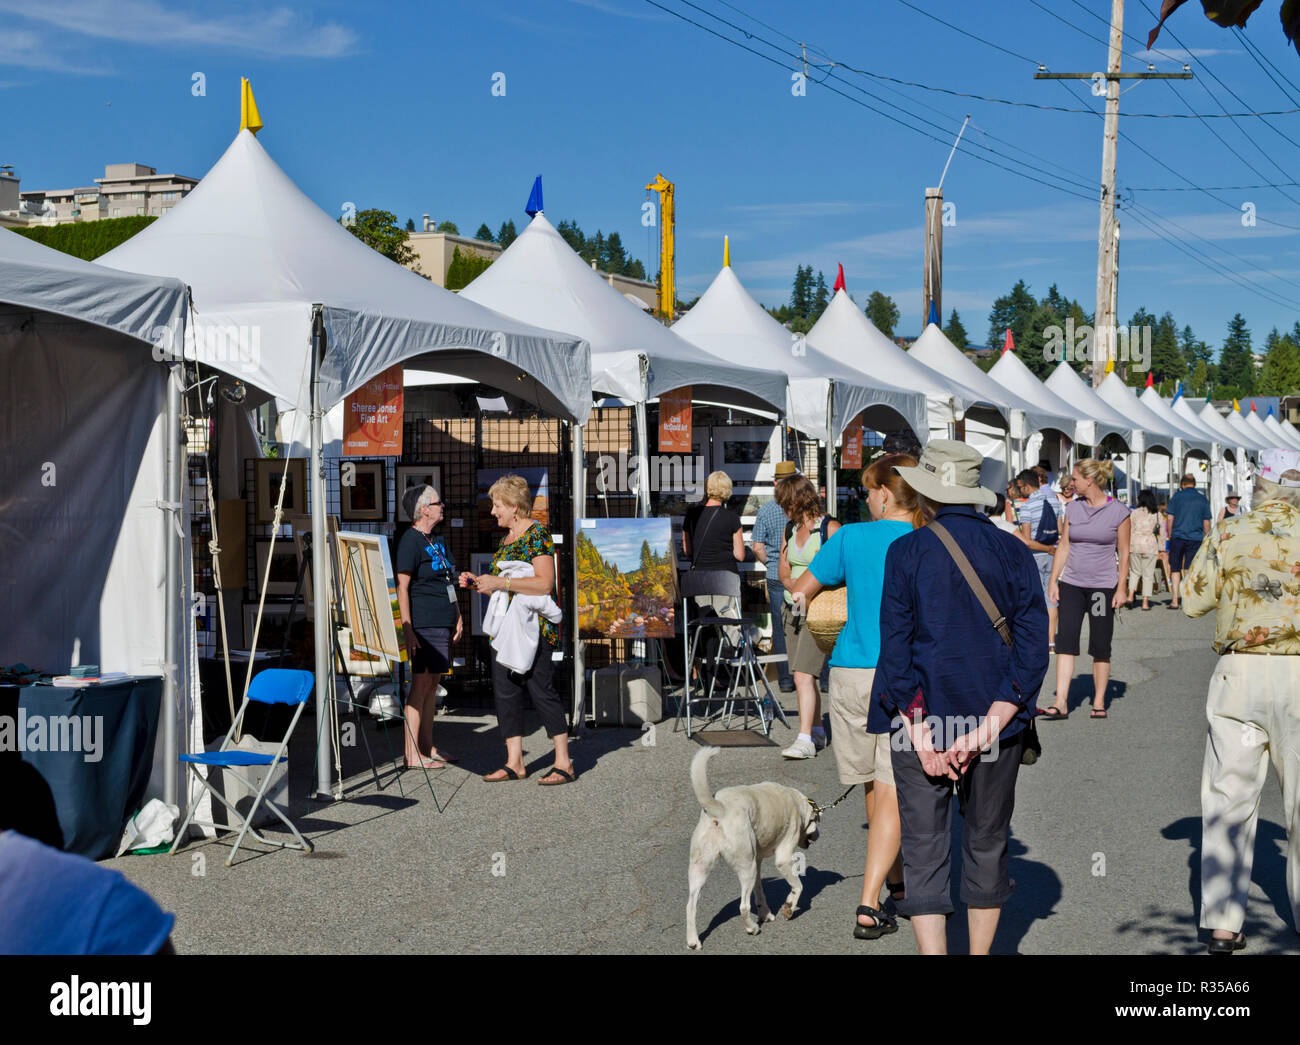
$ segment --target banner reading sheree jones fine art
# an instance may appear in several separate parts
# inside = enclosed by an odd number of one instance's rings
[[[840,465],[841,469],[858,469],[862,467],[862,431],[861,418],[859,417],[853,420],[843,433]]]
[[[397,364],[368,381],[345,398],[344,427],[342,454],[346,456],[400,456],[402,451],[403,409],[403,366]]]
[[[687,386],[661,394],[659,400],[659,433],[658,446],[660,453],[692,453],[692,388]]]

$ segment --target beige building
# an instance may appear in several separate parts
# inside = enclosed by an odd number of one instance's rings
[[[445,286],[447,273],[457,248],[463,257],[469,255],[493,260],[502,253],[502,248],[497,244],[454,234],[432,231],[433,224],[427,214],[422,217],[425,231],[408,233],[408,244],[416,254],[418,270],[440,286]],[[652,311],[657,306],[657,288],[654,283],[596,271],[607,283],[642,309]]]
[[[0,206],[0,211],[18,219],[16,223],[56,225],[132,216],[160,216],[168,211],[198,184],[198,179],[174,174],[158,174],[155,168],[136,163],[106,164],[105,177],[93,179],[94,185],[68,189],[24,191],[20,193],[20,203],[15,216],[6,206]]]

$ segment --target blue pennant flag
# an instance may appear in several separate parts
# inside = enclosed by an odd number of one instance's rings
[[[936,306],[933,298],[930,303],[930,307],[928,320],[928,324],[940,325]]]
[[[1268,408],[1268,412],[1267,416],[1271,417],[1272,415],[1273,417],[1273,406],[1270,404]]]
[[[530,218],[535,217],[537,213],[543,211],[542,182],[542,176],[539,174],[535,179],[525,210],[527,214]]]
[[[1177,382],[1175,394],[1170,404],[1177,402],[1179,398],[1181,398],[1183,394],[1183,390],[1182,381]]]

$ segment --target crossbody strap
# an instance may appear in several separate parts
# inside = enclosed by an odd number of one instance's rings
[[[1013,643],[1010,625],[993,600],[965,554],[960,548],[950,533],[937,520],[928,524],[944,545],[972,590],[1005,644],[1010,648]]]

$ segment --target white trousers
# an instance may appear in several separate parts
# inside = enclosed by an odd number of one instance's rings
[[[1210,681],[1207,703],[1208,732],[1201,787],[1203,830],[1201,858],[1202,928],[1240,931],[1243,925],[1250,883],[1261,794],[1270,759],[1282,788],[1284,830],[1287,834],[1287,888],[1294,925],[1300,926],[1300,655],[1231,654],[1220,657]]]

